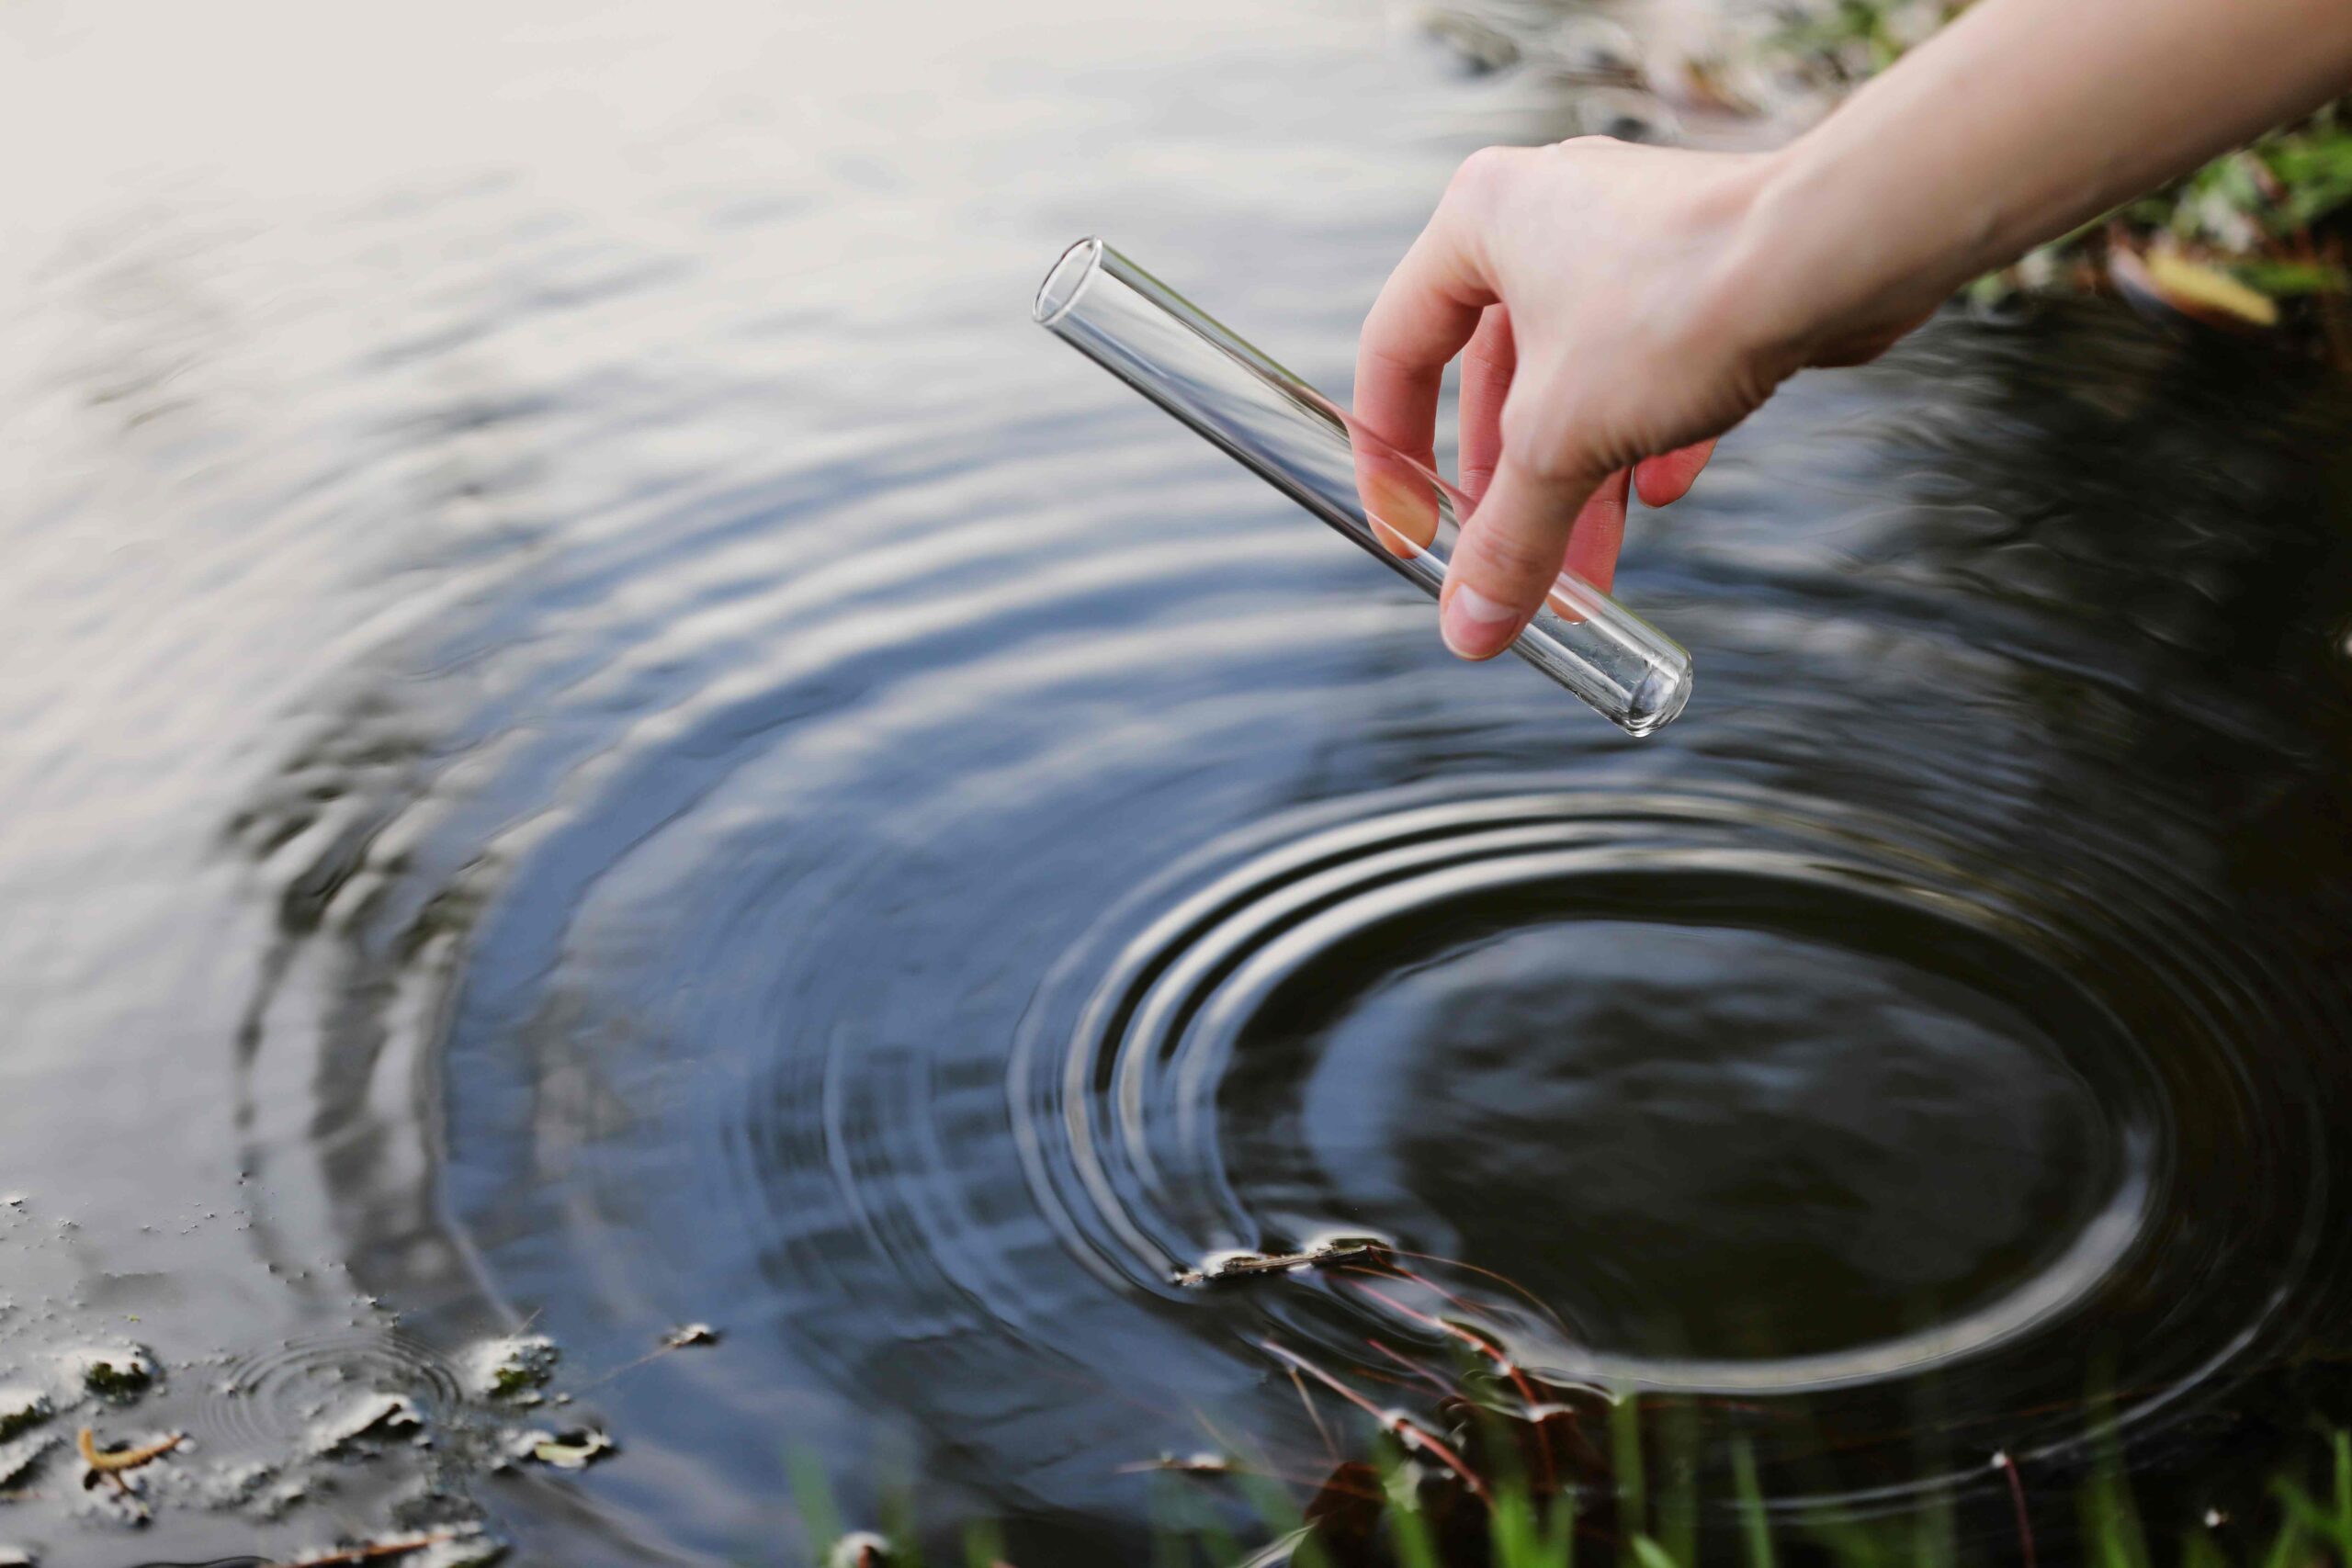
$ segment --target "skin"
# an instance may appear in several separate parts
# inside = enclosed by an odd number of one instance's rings
[[[1446,643],[1464,658],[1492,658],[1519,634],[1564,566],[1606,589],[1612,579],[1630,489],[1656,507],[1681,498],[1698,477],[1715,443],[1798,369],[1866,362],[1925,320],[1956,288],[2262,131],[2352,90],[2352,4],[2343,0],[1982,0],[1787,148],[1761,155],[1676,151],[1585,138],[1539,149],[1490,148],[1467,159],[1365,320],[1358,356],[1356,419],[1380,441],[1364,444],[1358,468],[1368,507],[1396,516],[1395,496],[1413,481],[1379,446],[1430,464],[1442,372],[1461,356],[1461,488],[1476,503],[1453,557],[1440,613]]]

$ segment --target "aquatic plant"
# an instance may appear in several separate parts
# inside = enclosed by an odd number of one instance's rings
[[[1475,1508],[1453,1478],[1392,1441],[1337,1469],[1304,1506],[1289,1503],[1279,1486],[1250,1494],[1270,1542],[1251,1551],[1237,1545],[1231,1532],[1164,1501],[1151,1547],[1152,1568],[1570,1568],[1597,1562],[1630,1568],[1700,1568],[1704,1562],[1736,1562],[1744,1568],[1778,1568],[1785,1562],[1826,1562],[1836,1568],[1959,1568],[1962,1564],[2048,1562],[2022,1508],[2018,1533],[2006,1540],[1962,1540],[1950,1508],[1932,1508],[1908,1518],[1861,1519],[1826,1511],[1778,1517],[1761,1490],[1752,1452],[1742,1443],[1731,1444],[1733,1529],[1701,1550],[1690,1489],[1679,1483],[1653,1495],[1637,1462],[1596,1494],[1541,1491],[1523,1476],[1497,1481]],[[2076,1521],[2064,1558],[2114,1568],[2304,1568],[2352,1563],[2352,1433],[2337,1430],[2325,1438],[2330,1481],[2316,1492],[2300,1473],[2273,1478],[2274,1520],[2245,1532],[2215,1511],[2170,1542],[2153,1537],[2121,1466],[2104,1460],[2072,1497]],[[829,1495],[812,1514],[803,1483],[803,1519],[833,1522],[812,1560],[813,1568],[911,1568],[923,1561],[913,1529],[841,1531]],[[965,1531],[962,1555],[968,1568],[1020,1568],[997,1525],[983,1522]],[[1229,1468],[1183,1473],[1232,1479],[1245,1472]]]
[[[2312,1428],[2326,1468],[2314,1486],[2312,1447],[2268,1476],[2242,1518],[2202,1502],[2187,1514],[2177,1489],[2136,1482],[2127,1465],[2110,1394],[2094,1379],[2075,1459],[2034,1461],[2034,1477],[2007,1450],[1990,1454],[1991,1488],[1958,1487],[1865,1517],[1813,1498],[1771,1498],[1746,1422],[1753,1407],[1542,1382],[1512,1363],[1497,1339],[1474,1322],[1428,1319],[1453,1339],[1452,1362],[1366,1341],[1442,1395],[1427,1415],[1385,1407],[1347,1375],[1294,1347],[1265,1339],[1259,1347],[1295,1390],[1325,1449],[1325,1469],[1236,1448],[1203,1418],[1218,1449],[1117,1466],[1153,1485],[1152,1568],[1574,1568],[1579,1561],[1634,1568],[1690,1568],[1736,1561],[1745,1568],[1819,1562],[1837,1568],[1962,1568],[1972,1564],[2084,1562],[2109,1568],[2352,1567],[2352,1430]],[[828,1568],[906,1568],[923,1560],[910,1493],[890,1493],[873,1529],[846,1528],[820,1461],[802,1451],[788,1465],[813,1563]],[[969,1568],[1022,1568],[1001,1527],[986,1521],[965,1531],[962,1555]],[[1247,1549],[1237,1540],[1236,1510],[1253,1519],[1264,1542]],[[1346,1419],[1327,1421],[1318,1400],[1337,1400]]]

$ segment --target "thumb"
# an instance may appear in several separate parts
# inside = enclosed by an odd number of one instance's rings
[[[1580,512],[1609,476],[1605,472],[1546,474],[1530,470],[1506,452],[1477,507],[1463,525],[1441,597],[1441,628],[1446,643],[1458,656],[1477,660],[1490,658],[1505,649],[1539,609],[1561,568]]]

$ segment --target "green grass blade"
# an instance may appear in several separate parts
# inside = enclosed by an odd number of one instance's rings
[[[1736,1490],[1747,1568],[1775,1568],[1775,1557],[1770,1523],[1764,1502],[1752,1445],[1744,1436],[1733,1443],[1732,1453]]]
[[[833,1500],[830,1481],[821,1461],[808,1450],[795,1449],[786,1455],[787,1470],[797,1513],[814,1561],[820,1562],[844,1532],[841,1517]]]
[[[1639,1404],[1629,1392],[1618,1397],[1611,1404],[1610,1417],[1612,1464],[1615,1472],[1619,1535],[1628,1540],[1646,1533],[1649,1524]]]
[[[967,1527],[963,1538],[964,1552],[967,1568],[989,1568],[1004,1560],[1006,1551],[1002,1530],[992,1521],[979,1521]]]
[[[1389,1472],[1386,1487],[1389,1505],[1388,1511],[1399,1568],[1440,1568],[1436,1549],[1414,1490],[1413,1472],[1409,1466],[1400,1465]]]
[[[1646,1534],[1636,1534],[1629,1538],[1632,1556],[1636,1568],[1684,1568],[1664,1546]]]

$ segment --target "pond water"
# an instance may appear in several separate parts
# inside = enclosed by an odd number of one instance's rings
[[[2101,306],[1935,323],[1876,368],[1804,378],[1730,440],[1690,502],[1634,522],[1619,592],[1693,649],[1698,693],[1671,730],[1632,743],[1524,668],[1449,660],[1425,603],[1029,323],[1029,294],[1063,243],[1099,230],[1323,387],[1344,395],[1355,321],[1464,150],[1561,130],[1573,112],[1509,79],[1467,79],[1365,7],[1301,4],[520,7],[31,4],[0,16],[0,118],[24,159],[0,274],[0,1385],[43,1385],[79,1350],[139,1343],[164,1378],[100,1433],[191,1432],[146,1485],[149,1524],[51,1454],[0,1507],[0,1539],[77,1565],[286,1555],[344,1535],[480,1515],[531,1564],[800,1561],[790,1455],[822,1468],[853,1522],[903,1490],[930,1528],[1008,1519],[1023,1566],[1133,1559],[1168,1453],[1248,1450],[1309,1481],[1331,1461],[1272,1342],[1388,1405],[1428,1406],[1442,1314],[1477,1320],[1535,1371],[1645,1391],[1756,1441],[1773,1495],[1904,1510],[2012,1454],[2062,1529],[2098,1398],[2184,1506],[2200,1508],[2339,1412],[2352,850],[2352,509],[2338,389],[2263,349],[2168,338]],[[1184,1286],[1174,1276],[1228,1249],[1280,1250],[1371,1235],[1418,1261]],[[551,1404],[518,1413],[468,1392],[474,1348],[526,1327],[560,1348]],[[404,1394],[437,1438],[357,1464],[315,1455],[317,1424],[373,1393]],[[618,1452],[579,1474],[480,1462],[525,1426],[607,1430]],[[718,1341],[650,1355],[689,1322]]]

